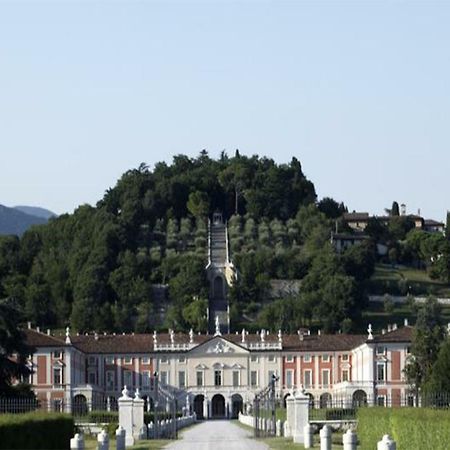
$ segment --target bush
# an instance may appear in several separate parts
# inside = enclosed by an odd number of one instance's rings
[[[34,412],[25,414],[8,414],[0,415],[0,449],[11,450],[18,449],[22,450],[29,449],[37,450],[41,449],[50,450],[61,450],[70,448],[70,440],[73,436],[74,432],[74,423],[73,418],[69,415],[54,413],[48,413]]]
[[[397,443],[397,450],[403,450],[420,449],[447,450],[450,439],[450,428],[448,425],[450,418],[450,410],[442,411],[424,408],[374,408],[360,408],[357,413],[358,423],[358,435],[361,445],[359,450],[373,450],[384,434],[389,434]]]

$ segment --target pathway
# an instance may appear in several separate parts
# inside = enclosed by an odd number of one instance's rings
[[[202,422],[183,432],[182,433],[182,438],[166,447],[167,450],[268,450],[268,446],[260,442],[253,440],[251,432],[246,430],[232,422],[227,420],[214,420]]]

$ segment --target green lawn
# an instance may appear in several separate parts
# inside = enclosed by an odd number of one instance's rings
[[[409,292],[418,295],[426,295],[431,294],[444,297],[450,297],[450,286],[438,280],[431,279],[426,271],[403,266],[395,266],[384,264],[377,264],[374,273],[369,282],[369,290],[375,294],[382,295],[386,293],[394,295],[403,295]]]

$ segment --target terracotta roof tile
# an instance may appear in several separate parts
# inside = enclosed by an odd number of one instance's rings
[[[388,343],[405,342],[411,342],[412,338],[412,334],[413,328],[410,326],[404,326],[402,327],[384,334],[375,336],[373,342],[384,342]]]
[[[87,354],[94,353],[112,354],[117,353],[150,353],[154,351],[153,334],[89,334],[87,335],[70,335],[72,346]],[[367,341],[367,335],[338,334],[334,335],[309,335],[303,334],[301,339],[298,334],[282,335],[283,351],[346,351],[358,347]],[[66,346],[64,337],[56,337],[28,329],[24,331],[29,345],[35,347],[45,347]],[[373,342],[410,342],[412,327],[403,327],[383,335],[375,336]],[[170,333],[157,333],[157,344],[167,345],[171,343]],[[174,337],[174,344],[188,344],[190,339],[188,334],[176,333]],[[242,335],[238,334],[226,334],[221,337],[241,346]],[[198,345],[214,338],[214,335],[193,335],[193,342]],[[261,342],[260,334],[247,334],[246,343],[254,343]],[[265,335],[265,343],[278,343],[278,337],[275,333]]]
[[[32,329],[26,329],[22,332],[24,332],[26,339],[27,345],[34,347],[60,347],[66,345],[64,339],[43,333],[37,331]]]

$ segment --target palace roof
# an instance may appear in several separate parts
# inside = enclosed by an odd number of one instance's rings
[[[216,336],[203,334],[165,333],[149,334],[99,334],[95,333],[75,335],[70,335],[70,344],[66,344],[65,336],[54,336],[31,329],[25,331],[27,343],[34,347],[58,347],[71,345],[86,354],[95,353],[107,354],[122,353],[149,353],[165,351],[174,352],[185,352],[214,338]],[[385,334],[374,336],[373,340],[368,341],[368,335],[334,334],[336,335],[318,334],[311,335],[303,332],[295,334],[285,334],[281,336],[281,347],[278,335],[265,332],[264,337],[259,333],[245,334],[245,342],[242,342],[242,333],[234,334],[223,334],[222,338],[251,351],[288,351],[311,352],[342,351],[349,351],[365,343],[392,342],[410,342],[412,334],[412,328],[408,326],[390,331]]]

